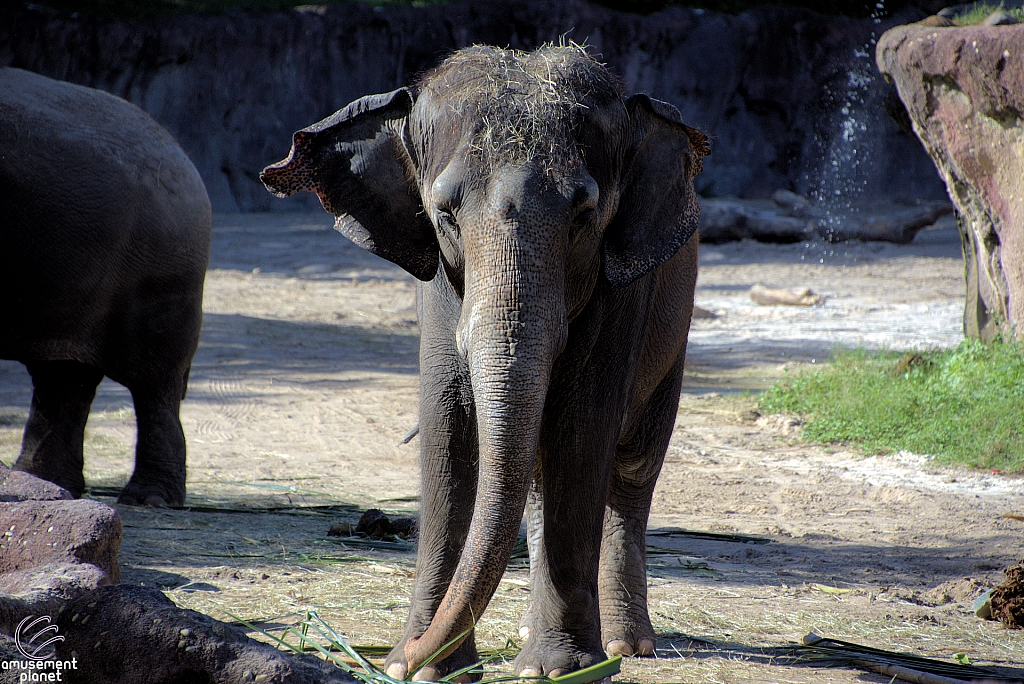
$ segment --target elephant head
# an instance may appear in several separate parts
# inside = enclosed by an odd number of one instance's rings
[[[283,197],[303,189],[316,192],[325,208],[337,216],[337,229],[366,249],[397,264],[420,280],[445,279],[462,300],[461,317],[454,333],[457,348],[468,367],[477,418],[480,470],[474,513],[462,557],[446,595],[427,632],[405,646],[410,673],[440,649],[449,654],[482,613],[499,582],[518,530],[534,465],[551,367],[565,346],[570,324],[600,287],[628,288],[670,258],[696,231],[700,211],[692,181],[709,151],[705,135],[683,124],[675,107],[640,94],[625,99],[612,76],[579,46],[546,46],[530,54],[481,46],[462,50],[425,76],[415,88],[361,98],[325,120],[295,133],[290,157],[266,168],[260,177],[271,191]]]

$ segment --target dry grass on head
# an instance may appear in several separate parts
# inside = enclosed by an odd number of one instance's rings
[[[446,104],[453,119],[453,131],[462,126],[473,126],[471,149],[486,165],[497,162],[513,163],[540,158],[551,164],[575,164],[581,162],[574,139],[585,109],[620,100],[620,89],[607,68],[589,54],[585,47],[570,41],[564,45],[546,44],[531,52],[483,46],[474,46],[457,52],[421,79],[419,87],[422,94]]]

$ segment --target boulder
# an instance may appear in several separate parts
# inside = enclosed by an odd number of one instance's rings
[[[25,660],[16,650],[15,631],[26,637],[56,628],[55,661],[67,664],[59,680],[95,684],[182,684],[186,682],[255,682],[301,684],[327,684],[357,681],[339,669],[311,656],[289,654],[248,638],[243,631],[195,612],[178,608],[157,589],[112,585],[119,580],[118,556],[123,526],[115,509],[93,500],[73,500],[67,491],[22,472],[13,472],[0,463],[0,660]],[[21,671],[0,670],[0,683],[20,681]],[[54,644],[42,639],[33,645],[42,649],[39,656],[49,658]]]
[[[12,471],[0,463],[0,609],[0,660],[15,648],[12,638],[24,619],[35,617],[46,621],[58,613],[66,602],[119,579],[118,554],[122,531],[120,518],[114,509],[94,501],[74,500],[66,490],[24,472]],[[6,670],[0,672],[0,682],[19,681],[21,672]],[[20,655],[12,659],[25,660]]]
[[[95,565],[113,582],[119,581],[118,553],[122,535],[122,524],[118,513],[112,508],[96,501],[84,500],[65,501],[24,501],[2,504],[0,515],[0,574],[29,569],[53,563],[83,563]]]
[[[996,10],[987,17],[981,23],[982,26],[993,26],[1010,25],[1019,23],[1016,17],[1002,10]]]
[[[76,598],[110,582],[109,576],[95,565],[84,563],[53,563],[30,569],[11,572],[0,575],[0,633],[13,634],[22,619],[29,616],[55,615],[66,601]]]
[[[787,190],[778,190],[773,194],[772,201],[731,198],[703,199],[699,230],[701,242],[718,243],[734,240],[749,239],[773,243],[787,243],[820,239],[829,243],[849,240],[884,241],[900,244],[910,243],[919,231],[954,210],[946,201],[921,201],[912,203],[874,202],[852,204],[839,210],[834,210]]]
[[[939,15],[933,15],[929,16],[917,23],[922,26],[929,27],[948,27],[956,25],[951,19],[941,14]]]
[[[55,615],[65,602],[119,579],[117,558],[122,532],[121,520],[115,510],[98,502],[73,500],[71,494],[58,486],[24,472],[12,471],[0,463],[0,604],[0,633],[13,634],[21,620],[25,617]]]
[[[935,28],[915,24],[889,29],[877,42],[876,57],[879,70],[895,84],[915,132],[935,164],[958,211],[966,261],[967,301],[964,316],[964,334],[989,341],[1002,332],[1024,333],[1024,24]]]
[[[734,198],[701,199],[701,213],[699,227],[700,240],[704,243],[718,243],[735,240],[752,239],[764,242],[781,243],[798,242],[814,235],[814,225],[809,219],[793,216],[767,201],[745,200]]]
[[[0,662],[8,662],[24,660],[24,656],[19,653],[13,638],[0,633]],[[18,684],[19,672],[12,669],[5,670],[0,669],[0,684]]]
[[[0,502],[15,502],[29,500],[70,500],[74,498],[72,494],[58,485],[39,478],[26,472],[12,470],[0,462]]]
[[[830,242],[836,242],[853,239],[864,241],[883,241],[898,244],[909,244],[920,230],[935,223],[941,217],[952,213],[953,208],[948,202],[932,201],[901,207],[897,206],[885,211],[866,211],[860,214],[854,214],[835,220],[829,217],[822,217],[816,224],[817,233]]]
[[[175,684],[185,682],[265,682],[269,684],[328,684],[349,683],[357,681],[342,670],[315,657],[287,653],[248,638],[243,630],[190,610],[181,609],[153,587],[106,586],[67,604],[57,618],[58,631],[66,639],[57,645],[56,659],[75,659],[76,669],[65,671],[66,682],[94,684]]]

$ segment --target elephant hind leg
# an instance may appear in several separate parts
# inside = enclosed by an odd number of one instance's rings
[[[63,487],[77,497],[81,496],[85,487],[83,473],[83,451],[84,431],[97,387],[104,375],[100,370],[75,361],[46,361],[26,364],[33,381],[33,393],[29,417],[24,432],[21,452],[14,466],[15,469],[25,471]]]
[[[599,578],[602,642],[609,655],[654,656],[655,636],[647,608],[646,555],[646,530],[654,488],[662,466],[677,414],[684,358],[679,359],[645,404],[631,419],[617,448],[609,484],[609,492],[604,521]]]
[[[139,384],[129,387],[133,397],[137,424],[136,459],[134,472],[118,498],[118,503],[135,505],[181,507],[185,500],[186,456],[186,443],[179,417],[180,402],[184,391],[184,378],[180,376],[161,385]]]

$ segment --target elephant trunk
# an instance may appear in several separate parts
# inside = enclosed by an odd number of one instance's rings
[[[476,276],[467,263],[466,294],[456,342],[468,361],[477,415],[479,447],[479,476],[474,513],[462,555],[448,590],[428,629],[419,639],[408,640],[405,651],[410,673],[428,662],[436,662],[453,652],[470,632],[496,590],[506,566],[519,529],[536,458],[542,417],[553,361],[564,345],[567,331],[561,269],[540,263],[530,252],[516,249],[512,239],[504,241],[500,255],[483,256],[478,262],[500,265]]]

